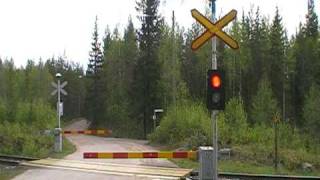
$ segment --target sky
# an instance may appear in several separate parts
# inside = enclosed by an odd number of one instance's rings
[[[135,27],[139,28],[139,22],[136,17],[137,13],[135,10],[135,0],[0,0],[0,59],[13,58],[16,66],[24,66],[29,58],[38,62],[40,57],[45,60],[54,56],[65,56],[68,60],[81,63],[86,69],[92,38],[92,34],[96,14],[98,17],[98,22],[100,39],[102,39],[107,25],[111,30],[118,26],[123,33],[123,28],[127,26],[129,15],[134,20]],[[283,23],[287,30],[289,35],[294,34],[300,22],[304,23],[307,10],[307,4],[308,0],[217,0],[217,16],[221,17],[233,9],[238,10],[238,18],[241,18],[242,12],[248,12],[250,8],[259,6],[262,14],[266,15],[271,21],[274,16],[276,6],[278,6],[280,13],[283,18]],[[207,7],[208,9],[208,0],[161,0],[159,12],[163,15],[168,23],[171,23],[171,19],[172,11],[175,11],[176,18],[179,25],[188,29],[195,20],[191,16],[190,10],[195,8],[204,14]],[[320,5],[319,0],[315,0],[317,14],[320,15]]]

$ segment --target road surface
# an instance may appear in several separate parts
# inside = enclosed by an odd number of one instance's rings
[[[75,145],[77,149],[74,153],[67,156],[63,159],[72,160],[78,160],[92,162],[104,162],[129,165],[159,166],[164,167],[178,167],[171,162],[167,160],[161,159],[114,159],[116,160],[108,159],[83,159],[83,152],[101,152],[112,151],[110,152],[119,151],[152,151],[156,150],[153,147],[146,145],[147,141],[126,139],[108,138],[84,135],[68,135],[67,138]],[[62,169],[57,169],[38,168],[34,169],[30,169],[19,175],[14,178],[14,180],[67,180],[76,180],[83,179],[98,180],[102,179],[115,180],[122,180],[126,179],[130,180],[137,179],[154,179],[152,178],[143,177],[138,177],[130,175],[126,176],[124,175],[111,175],[98,173],[88,172],[75,171]],[[65,130],[85,130],[89,125],[86,120],[81,120],[76,122],[65,128]]]

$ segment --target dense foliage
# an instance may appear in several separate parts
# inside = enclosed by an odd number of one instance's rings
[[[51,151],[53,142],[51,138],[42,135],[43,131],[44,130],[52,128],[56,125],[56,114],[50,103],[50,96],[49,94],[51,90],[50,85],[52,78],[49,72],[48,66],[46,66],[40,61],[37,66],[33,61],[28,61],[26,68],[17,69],[15,68],[12,60],[5,60],[3,63],[0,59],[0,82],[1,86],[0,95],[0,153],[11,154],[22,154],[32,156],[45,156]]]
[[[44,157],[53,151],[53,136],[43,134],[45,130],[52,130],[58,126],[56,111],[56,105],[57,97],[49,95],[54,89],[51,84],[55,80],[55,73],[60,72],[63,76],[62,81],[68,81],[69,85],[65,87],[66,91],[70,94],[67,96],[61,96],[64,103],[64,114],[63,119],[67,119],[80,116],[81,110],[83,104],[85,92],[84,84],[79,76],[84,74],[82,69],[79,64],[69,63],[62,57],[54,58],[54,57],[44,62],[40,59],[37,64],[31,60],[28,61],[25,67],[16,68],[12,59],[0,60],[0,153],[7,154],[24,155],[36,157]]]

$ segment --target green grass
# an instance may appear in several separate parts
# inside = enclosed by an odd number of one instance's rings
[[[16,176],[23,173],[23,172],[27,170],[27,168],[25,167],[20,167],[20,166],[13,168],[5,168],[7,167],[0,164],[0,180],[7,180],[11,179]],[[65,137],[63,140],[63,151],[60,153],[51,153],[48,157],[60,159],[66,156],[67,155],[72,153],[76,151],[76,147],[68,140]]]
[[[59,153],[56,153],[54,152],[49,155],[49,157],[59,159],[61,159],[66,156],[70,154],[71,154],[76,151],[76,147],[66,138],[63,137],[63,147],[62,149],[63,151]]]
[[[22,173],[26,170],[28,169],[25,167],[18,167],[6,168],[8,167],[0,164],[0,179],[3,180],[7,180],[11,179],[17,175],[21,174]]]
[[[300,171],[291,171],[287,169],[282,167],[276,172],[272,166],[269,166],[261,164],[256,164],[243,162],[235,160],[222,160],[224,161],[219,161],[219,166],[218,168],[219,172],[226,172],[239,173],[260,174],[280,174],[289,175],[310,176],[320,176],[320,172],[318,171],[309,173]],[[171,161],[178,165],[179,167],[184,168],[198,169],[199,167],[199,163],[195,161],[180,159],[172,159]]]

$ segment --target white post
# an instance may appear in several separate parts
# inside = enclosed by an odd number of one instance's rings
[[[61,103],[60,98],[60,79],[58,79],[58,83],[57,87],[58,91],[57,94],[58,92],[58,103],[56,104],[58,104],[57,108],[58,112],[58,128],[60,129],[61,128],[60,117],[61,119],[60,114],[61,116],[60,109],[60,101]]]
[[[55,137],[55,146],[54,148],[55,152],[61,152],[62,150],[62,138],[61,129],[61,125],[60,118],[61,120],[60,105],[60,88],[61,90],[60,83],[60,79],[61,75],[62,74],[58,73],[56,75],[57,80],[58,78],[57,91],[58,97],[57,108],[58,124],[58,128],[55,128],[55,133],[54,131]]]

